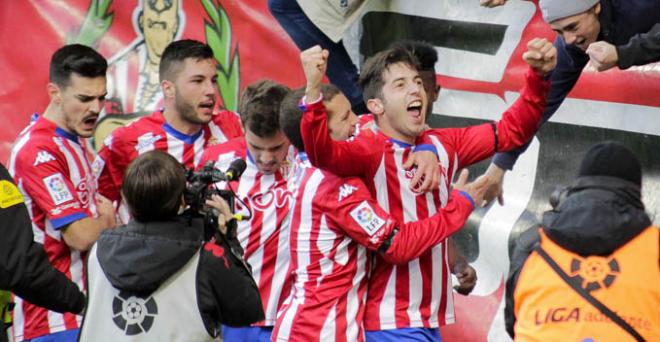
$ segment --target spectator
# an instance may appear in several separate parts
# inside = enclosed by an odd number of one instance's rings
[[[643,65],[660,60],[660,1],[636,0],[623,1],[605,0],[542,0],[538,2],[544,19],[558,35],[554,44],[558,51],[557,66],[550,78],[551,86],[543,116],[543,122],[547,121],[557,110],[578,80],[584,68],[589,60],[600,72],[617,66],[621,69],[626,69],[634,65]],[[491,200],[497,196],[502,204],[502,181],[505,171],[511,169],[520,154],[528,147],[529,143],[525,147],[506,153],[497,154],[487,172],[493,182],[486,200]]]
[[[507,331],[517,340],[621,341],[634,339],[638,341],[660,341],[660,253],[659,249],[660,235],[645,212],[641,197],[642,172],[639,161],[629,149],[617,142],[603,142],[590,147],[581,163],[577,180],[558,197],[556,193],[551,200],[554,209],[544,214],[541,228],[527,230],[519,238],[514,251],[509,277],[506,284],[506,301],[505,316]]]
[[[114,226],[114,209],[107,199],[96,194],[97,185],[92,170],[89,152],[80,143],[79,139],[91,136],[105,100],[107,61],[94,50],[86,46],[75,44],[62,47],[53,54],[50,65],[50,81],[47,88],[50,98],[50,102],[43,115],[35,119],[19,136],[13,147],[9,164],[9,171],[16,180],[31,217],[34,240],[42,245],[52,265],[75,283],[80,289],[84,289],[83,279],[85,254],[104,229]],[[35,341],[76,341],[81,317],[68,313],[62,314],[42,308],[17,295],[14,313],[14,338],[18,341],[28,340]]]
[[[88,263],[89,301],[81,334],[81,341],[96,341],[100,339],[111,341],[145,340],[154,341],[211,341],[219,335],[221,323],[232,325],[246,325],[264,319],[257,287],[240,255],[234,253],[228,243],[229,236],[222,233],[220,241],[203,242],[205,226],[202,219],[181,215],[185,207],[184,196],[186,181],[184,170],[175,158],[162,151],[152,151],[139,156],[127,169],[121,191],[133,218],[128,224],[103,233],[90,252]],[[227,225],[234,223],[227,205],[217,194],[205,203],[219,211],[218,224],[221,232],[226,233]]]
[[[370,0],[351,0],[347,1],[317,0],[268,0],[269,10],[301,51],[308,49],[317,44],[330,51],[327,76],[333,84],[337,85],[348,98],[355,112],[359,114],[368,112],[364,102],[362,92],[358,85],[358,72],[341,40],[343,35],[355,21],[359,19],[365,7]]]

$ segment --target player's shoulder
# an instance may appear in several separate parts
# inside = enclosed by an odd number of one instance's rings
[[[212,160],[216,161],[222,156],[226,156],[231,159],[240,158],[245,158],[247,154],[247,146],[244,137],[238,137],[227,141],[223,143],[216,144],[208,147],[204,150],[202,157],[202,162]]]
[[[211,120],[217,125],[224,125],[229,123],[236,124],[240,125],[240,115],[236,112],[224,109],[222,109],[214,114]]]
[[[165,138],[163,130],[164,119],[161,112],[155,112],[131,122],[125,126],[119,127],[113,130],[108,136],[104,142],[105,145],[112,149],[116,146],[132,146],[138,143],[138,141],[151,140],[157,140]],[[154,141],[150,141],[152,144]]]
[[[322,174],[323,178],[318,188],[317,193],[322,198],[327,196],[327,199],[332,203],[332,199],[335,198],[336,202],[340,202],[345,198],[357,192],[362,193],[367,190],[366,186],[360,178],[356,177],[340,177],[332,173],[319,169],[315,172],[319,172]]]

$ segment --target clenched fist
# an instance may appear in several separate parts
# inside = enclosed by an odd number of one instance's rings
[[[306,94],[308,101],[314,101],[320,97],[320,85],[327,68],[327,61],[329,54],[328,50],[322,49],[321,46],[317,45],[306,50],[302,51],[300,55],[302,67],[307,81]]]
[[[523,55],[523,59],[527,64],[531,66],[538,75],[544,77],[548,75],[555,67],[557,63],[557,51],[553,44],[545,39],[536,38],[529,41],[527,45],[528,49]]]

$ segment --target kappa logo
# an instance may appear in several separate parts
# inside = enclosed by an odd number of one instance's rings
[[[341,201],[345,198],[349,196],[355,191],[358,189],[358,188],[347,183],[341,186],[339,190],[339,194],[338,199],[339,203]]]
[[[44,163],[56,160],[54,156],[48,152],[46,151],[39,151],[35,159],[33,166],[37,166]]]
[[[113,317],[112,319],[117,327],[124,331],[127,336],[132,336],[148,332],[151,327],[158,312],[156,301],[151,296],[142,297],[122,291],[114,297],[112,306],[113,310]]]

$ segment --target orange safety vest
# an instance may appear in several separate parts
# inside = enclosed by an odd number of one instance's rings
[[[592,256],[582,257],[563,248],[550,239],[539,228],[541,248],[571,277],[581,277],[583,289],[591,290],[590,294],[623,319],[648,341],[660,341],[660,270],[659,231],[657,227],[651,226],[607,257]],[[561,279],[558,275],[535,250],[529,256],[521,269],[514,293],[514,311],[516,318],[514,329],[516,341],[582,341],[586,342],[613,341],[634,341],[632,336],[586,300]]]

